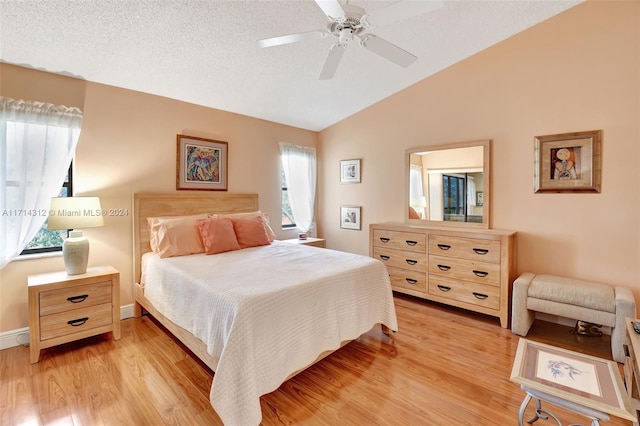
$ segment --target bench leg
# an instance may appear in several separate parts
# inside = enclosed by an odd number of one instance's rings
[[[513,287],[512,302],[512,322],[511,326],[512,332],[521,336],[526,336],[535,318],[535,312],[528,310],[527,306],[528,288],[529,284],[536,275],[529,273],[524,273],[514,283]]]

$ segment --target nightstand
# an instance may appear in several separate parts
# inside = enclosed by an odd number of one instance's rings
[[[119,272],[111,266],[88,267],[85,274],[67,275],[66,271],[33,275],[28,276],[29,319],[30,337],[30,360],[32,364],[39,362],[40,350],[46,348],[111,331],[115,340],[120,339],[120,297]]]
[[[297,244],[308,245],[317,247],[326,248],[326,243],[325,239],[308,237],[307,239],[303,240],[296,238],[295,239],[281,240],[284,242],[295,244]]]

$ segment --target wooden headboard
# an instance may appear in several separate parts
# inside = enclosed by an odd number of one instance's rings
[[[141,274],[141,258],[144,253],[151,251],[149,243],[149,233],[147,223],[147,217],[191,215],[202,213],[228,213],[249,212],[259,210],[258,194],[239,194],[223,192],[174,192],[170,193],[133,193],[133,230],[134,276],[135,282],[139,283]]]

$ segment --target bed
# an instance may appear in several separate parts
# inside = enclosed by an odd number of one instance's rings
[[[147,218],[227,215],[259,211],[257,194],[181,192],[177,193],[137,193],[133,195],[133,226],[135,293],[135,317],[144,311],[150,314],[215,372],[210,394],[211,404],[225,425],[258,425],[262,418],[260,396],[275,390],[286,380],[374,327],[381,326],[381,332],[397,331],[397,321],[388,274],[382,263],[369,257],[275,240],[267,244],[214,254],[196,253],[183,256],[161,257],[152,251],[150,241],[155,235],[147,225]]]

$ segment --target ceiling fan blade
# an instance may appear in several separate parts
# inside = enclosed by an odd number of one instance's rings
[[[407,67],[413,63],[417,58],[417,57],[410,53],[391,43],[372,34],[368,34],[360,38],[360,44],[365,48],[400,66],[403,67]]]
[[[337,0],[315,0],[318,5],[326,15],[330,18],[340,18],[346,15],[345,14],[344,10],[340,4]]]
[[[433,11],[443,7],[444,4],[442,0],[406,0],[399,1],[388,6],[377,9],[366,15],[366,22],[368,26],[375,27],[386,25],[397,21],[409,18]]]
[[[340,62],[343,55],[346,49],[346,46],[338,43],[332,46],[327,56],[321,72],[319,78],[321,80],[327,80],[331,79],[334,75]]]
[[[293,43],[307,40],[316,39],[322,38],[327,36],[327,31],[311,31],[309,32],[293,34],[258,40],[257,45],[263,48]]]

